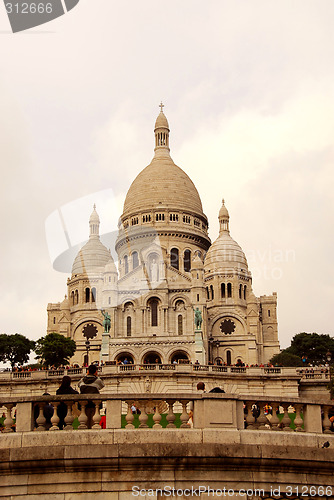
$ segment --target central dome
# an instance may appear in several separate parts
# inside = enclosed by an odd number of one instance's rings
[[[129,189],[124,203],[123,218],[154,209],[164,208],[185,211],[204,216],[202,205],[199,194],[194,184],[187,174],[174,163],[169,153],[169,127],[168,122],[163,112],[161,111],[155,123],[155,155],[151,162],[145,169],[140,172],[131,185]]]
[[[129,188],[124,204],[123,216],[135,213],[162,207],[184,210],[202,214],[203,210],[201,201],[197,190],[194,184],[186,173],[174,163],[171,157],[157,157],[155,156],[150,164],[142,171],[138,175]]]

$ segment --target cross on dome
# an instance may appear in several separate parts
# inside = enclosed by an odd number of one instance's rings
[[[163,105],[162,100],[159,106],[160,108],[160,112],[163,112],[164,103]]]

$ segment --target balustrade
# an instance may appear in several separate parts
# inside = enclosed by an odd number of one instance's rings
[[[205,393],[156,395],[147,393],[136,395],[80,395],[0,398],[0,405],[4,410],[5,415],[2,426],[2,432],[8,433],[18,431],[56,432],[60,430],[67,431],[93,429],[100,429],[100,407],[106,409],[106,428],[145,429],[189,429],[190,408],[195,429],[216,428],[231,428],[249,431],[310,432],[331,434],[333,430],[334,405],[330,403],[322,403],[297,399],[272,398],[268,399],[264,396],[253,398],[236,395]],[[50,419],[44,410],[51,407],[54,411]],[[224,420],[224,415],[229,412],[234,418]]]

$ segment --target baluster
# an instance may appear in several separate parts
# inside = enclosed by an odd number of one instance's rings
[[[73,425],[72,425],[74,421],[74,416],[72,412],[72,402],[65,402],[65,403],[67,406],[67,413],[64,420],[65,426],[63,430],[73,431]]]
[[[12,409],[14,406],[14,404],[5,404],[4,406],[6,407],[7,411],[6,418],[4,421],[4,425],[5,427],[3,431],[5,433],[14,432],[12,428],[14,421],[11,414]]]
[[[331,423],[329,419],[329,413],[330,407],[325,405],[323,407],[323,433],[329,434],[333,434],[332,433],[330,429],[331,427]]]
[[[174,428],[176,427],[174,423],[175,417],[174,413],[173,412],[173,406],[175,402],[175,400],[166,400],[167,404],[168,404],[169,410],[166,418],[168,422],[167,427],[168,428]]]
[[[133,425],[134,417],[131,408],[134,403],[133,401],[127,401],[128,409],[128,411],[125,418],[127,423],[125,428],[128,429],[133,429],[136,427]]]
[[[54,412],[52,418],[51,417],[51,422],[52,426],[50,427],[49,431],[56,431],[60,430],[58,425],[60,420],[60,419],[57,413],[57,409],[60,403],[61,402],[57,402],[53,403],[50,404],[52,404],[54,408]]]
[[[37,419],[36,420],[37,428],[34,430],[37,431],[46,431],[46,419],[44,416],[44,411],[43,413],[44,407],[44,403],[37,403],[37,405],[36,405],[39,409],[39,414]]]
[[[156,404],[155,408],[155,412],[153,416],[153,419],[154,423],[153,428],[162,428],[162,425],[160,424],[161,416],[159,409],[159,405],[160,401],[157,401]]]
[[[252,407],[254,403],[253,401],[247,401],[246,404],[247,411],[246,418],[247,429],[251,429],[249,430],[255,429],[255,418],[253,415]]]
[[[187,408],[186,408],[189,401],[183,401],[181,402],[182,406],[182,413],[180,417],[181,423],[181,428],[190,428],[189,424],[187,423],[189,419],[189,416],[187,412]]]
[[[99,407],[99,402],[96,402],[95,405],[95,412],[93,416],[92,423],[93,421],[92,429],[101,429],[99,423],[101,419]]]
[[[303,405],[301,404],[295,404],[296,413],[296,417],[295,418],[294,423],[296,427],[296,432],[304,432],[304,430],[302,427],[303,423],[303,419],[301,417],[301,412],[303,408]]]
[[[142,401],[142,406],[140,407],[141,413],[139,416],[139,421],[140,423],[139,428],[148,428],[147,422],[148,418],[148,413],[147,415],[146,409],[147,401]]]
[[[88,428],[87,424],[88,420],[88,416],[86,414],[86,407],[88,402],[86,401],[80,401],[81,408],[81,412],[78,418],[79,424],[78,430],[79,429],[86,429]]]
[[[258,418],[257,419],[258,429],[261,430],[267,430],[270,428],[265,425],[268,424],[268,420],[265,415],[264,412],[264,408],[263,404],[260,404],[260,414]]]
[[[291,422],[288,411],[289,404],[285,404],[286,408],[284,407],[283,406],[284,412],[284,416],[281,422],[283,426],[283,430],[286,431],[293,431],[293,430],[290,426]]]
[[[272,417],[270,421],[271,427],[271,428],[273,431],[277,431],[281,430],[280,423],[277,412],[279,412],[279,404],[275,403],[273,403],[271,404],[272,408]]]

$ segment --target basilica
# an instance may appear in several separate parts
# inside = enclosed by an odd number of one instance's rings
[[[62,302],[48,304],[48,333],[55,332],[74,339],[77,349],[71,361],[80,365],[94,361],[109,363],[121,362],[137,364],[158,363],[240,364],[257,365],[267,363],[279,350],[276,308],[277,295],[255,297],[252,288],[252,279],[244,252],[230,234],[230,217],[223,200],[219,215],[219,236],[212,244],[208,234],[208,223],[198,191],[188,175],[174,163],[170,155],[168,121],[161,108],[154,127],[155,141],[154,156],[150,164],[139,173],[128,190],[119,224],[115,248],[118,258],[118,270],[109,249],[101,242],[99,231],[100,220],[95,205],[89,220],[89,238],[79,251],[73,263],[71,276],[67,282],[67,294]]]

